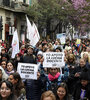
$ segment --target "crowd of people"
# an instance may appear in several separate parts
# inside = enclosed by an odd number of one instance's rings
[[[80,45],[76,43],[76,39],[72,40],[67,39],[65,43],[66,44],[61,44],[59,39],[53,40],[47,40],[43,39],[45,40],[40,40],[34,48],[28,41],[22,42],[20,42],[20,51],[15,56],[15,58],[11,58],[12,52],[12,48],[4,41],[0,40],[0,100],[90,100],[90,40],[88,39],[81,39]],[[46,52],[63,52],[65,56],[64,57],[65,66],[58,68],[60,67],[54,67],[50,66],[50,68],[47,68],[43,67],[43,63],[44,59],[43,53],[45,53]],[[21,63],[39,64],[39,66],[37,74],[37,80],[31,79],[22,79],[20,75],[17,71],[18,63],[22,62]]]

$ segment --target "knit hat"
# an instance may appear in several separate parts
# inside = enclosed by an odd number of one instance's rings
[[[40,51],[36,54],[39,55],[43,56],[43,52],[41,51]]]

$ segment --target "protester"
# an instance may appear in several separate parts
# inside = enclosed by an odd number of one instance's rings
[[[76,65],[75,58],[74,54],[68,54],[66,60],[65,66],[66,65],[65,67],[67,67],[63,69],[66,70],[64,69],[68,70],[69,74],[68,72],[69,75],[68,76],[67,86],[68,85],[69,92],[71,95],[72,92],[74,81],[73,77],[72,79],[72,74],[75,69]],[[72,84],[72,88],[71,86]]]
[[[1,61],[3,60],[7,60],[6,61],[10,59],[10,58],[4,47],[3,47],[1,51]]]
[[[57,100],[72,100],[72,96],[71,98],[68,93],[68,88],[66,84],[66,83],[63,82],[58,86],[57,91]]]
[[[23,83],[21,78],[19,74],[16,72],[12,73],[9,75],[9,76],[8,80],[13,84],[14,88],[14,92],[17,97],[17,98],[22,99],[26,98],[25,97],[25,90],[24,83]]]
[[[75,68],[70,76],[70,79],[73,81],[68,81],[69,85],[69,90],[71,87],[71,94],[72,94],[74,87],[75,89],[75,84],[79,81],[81,72],[82,72],[82,70],[86,68],[86,64],[85,60],[81,58],[80,61],[80,62],[79,66],[75,67]],[[70,86],[71,84],[70,82],[74,82],[72,83],[72,87]]]
[[[54,49],[56,49],[59,45],[60,47],[60,42],[56,40],[54,45]]]
[[[42,90],[43,86],[41,78],[39,72],[38,74],[39,78],[37,80],[27,79],[26,79],[24,83],[25,83],[26,91],[26,96],[27,100],[40,100]],[[37,62],[36,57],[33,52],[34,52],[34,50],[32,46],[29,46],[27,49],[27,54],[23,56],[23,60],[22,61],[23,63],[27,63],[36,64]]]
[[[0,85],[0,100],[17,100],[17,99],[14,94],[13,89],[14,91],[12,83],[6,80],[7,81],[2,81]]]
[[[76,39],[75,40],[71,40],[67,39],[66,42],[66,44],[62,45],[61,44],[59,39],[53,40],[52,42],[49,38],[46,42],[46,38],[45,40],[40,40],[34,47],[30,45],[30,41],[25,41],[24,44],[22,42],[20,46],[20,51],[14,56],[16,57],[12,59],[14,62],[14,66],[13,63],[9,62],[9,59],[11,59],[11,54],[13,49],[11,48],[9,56],[7,52],[8,52],[7,45],[9,43],[5,43],[5,42],[0,44],[1,50],[0,58],[0,62],[1,68],[0,66],[1,77],[0,81],[5,80],[8,78],[7,74],[10,75],[9,78],[12,78],[12,82],[14,80],[14,84],[15,91],[20,91],[14,94],[17,95],[18,99],[19,99],[21,93],[20,92],[23,88],[22,89],[22,84],[18,85],[18,88],[16,88],[17,80],[20,80],[17,78],[14,79],[14,78],[13,74],[16,74],[18,63],[21,63],[36,64],[40,65],[38,69],[38,76],[37,80],[29,79],[27,79],[23,80],[24,84],[25,84],[26,96],[27,100],[40,100],[42,92],[49,90],[50,90],[55,93],[56,96],[57,94],[57,88],[63,81],[67,84],[68,88],[70,95],[73,93],[75,86],[80,79],[80,76],[83,69],[87,67],[87,71],[88,69],[89,71],[90,67],[86,65],[89,65],[90,63],[90,47],[89,40],[81,39],[81,43],[79,44],[77,44],[75,43]],[[62,67],[64,68],[52,68],[52,66],[49,68],[48,69],[46,65],[46,68],[43,67],[44,55],[43,53],[46,52],[64,52],[65,56],[64,58],[65,64],[66,65]],[[86,53],[86,51],[88,53],[88,57]],[[79,61],[80,59],[80,63]],[[16,76],[18,76],[17,74]]]
[[[55,50],[55,52],[62,52],[62,50],[60,46],[58,46]]]
[[[49,70],[48,75],[46,86],[47,84],[46,89],[49,90],[53,91],[53,92],[56,96],[56,92],[58,85],[60,85],[61,82],[64,81],[64,75],[61,73],[60,72],[59,68],[49,68],[48,72]],[[68,77],[68,76],[67,75],[67,77]]]
[[[80,77],[80,81],[76,83],[78,84],[75,85],[76,89],[75,87],[73,95],[74,99],[75,100],[90,100],[90,84],[89,80],[90,82],[90,76],[89,75],[90,71],[89,73],[87,69],[84,69],[81,74]]]
[[[49,90],[49,91],[44,92],[41,97],[41,100],[56,100],[55,96],[52,91]]]
[[[29,45],[31,46],[28,46],[27,51],[27,53],[22,56],[21,61],[21,62],[26,63],[35,63],[33,64],[37,63],[35,55],[33,54],[34,50],[33,46]]]
[[[20,54],[23,55],[24,55],[24,54],[26,51],[25,45],[22,45],[20,49]]]
[[[43,57],[43,52],[42,51],[38,51],[37,56],[37,63],[39,63]]]
[[[12,60],[11,60],[7,62],[6,71],[6,72],[9,77],[10,73],[14,73],[14,64]]]
[[[89,56],[88,52],[84,52],[83,55],[83,57],[82,57],[86,62],[86,67],[89,68],[90,68]]]
[[[48,47],[47,43],[42,43],[42,51],[45,52]]]
[[[5,70],[6,70],[6,66],[7,62],[6,60],[2,60],[1,63],[1,67]]]

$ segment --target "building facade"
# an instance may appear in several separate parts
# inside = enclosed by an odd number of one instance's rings
[[[30,5],[31,1],[32,0],[0,0],[0,39],[5,40],[7,40],[10,44],[12,39],[13,33],[15,30],[16,28],[18,32],[19,39],[22,40],[22,37],[25,36],[26,32],[25,33],[26,29],[26,21],[25,17],[26,13],[25,12],[29,5]]]

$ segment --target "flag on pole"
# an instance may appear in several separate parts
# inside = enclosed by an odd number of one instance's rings
[[[40,38],[40,37],[37,27],[33,21],[32,30],[32,38],[30,44],[31,42],[31,45],[35,46],[39,40]]]
[[[15,58],[15,56],[18,52],[19,54],[19,40],[17,32],[17,31],[16,29],[13,35],[12,44],[12,56],[10,57]]]
[[[27,27],[27,36],[26,34],[27,39],[29,39],[31,41],[32,36],[31,38],[32,34],[32,26],[27,16],[26,15]]]
[[[30,45],[35,46],[39,40],[40,38],[40,37],[37,27],[33,21],[33,25],[31,25],[31,24],[27,16],[26,15],[27,27],[27,39],[31,40],[30,41]]]

